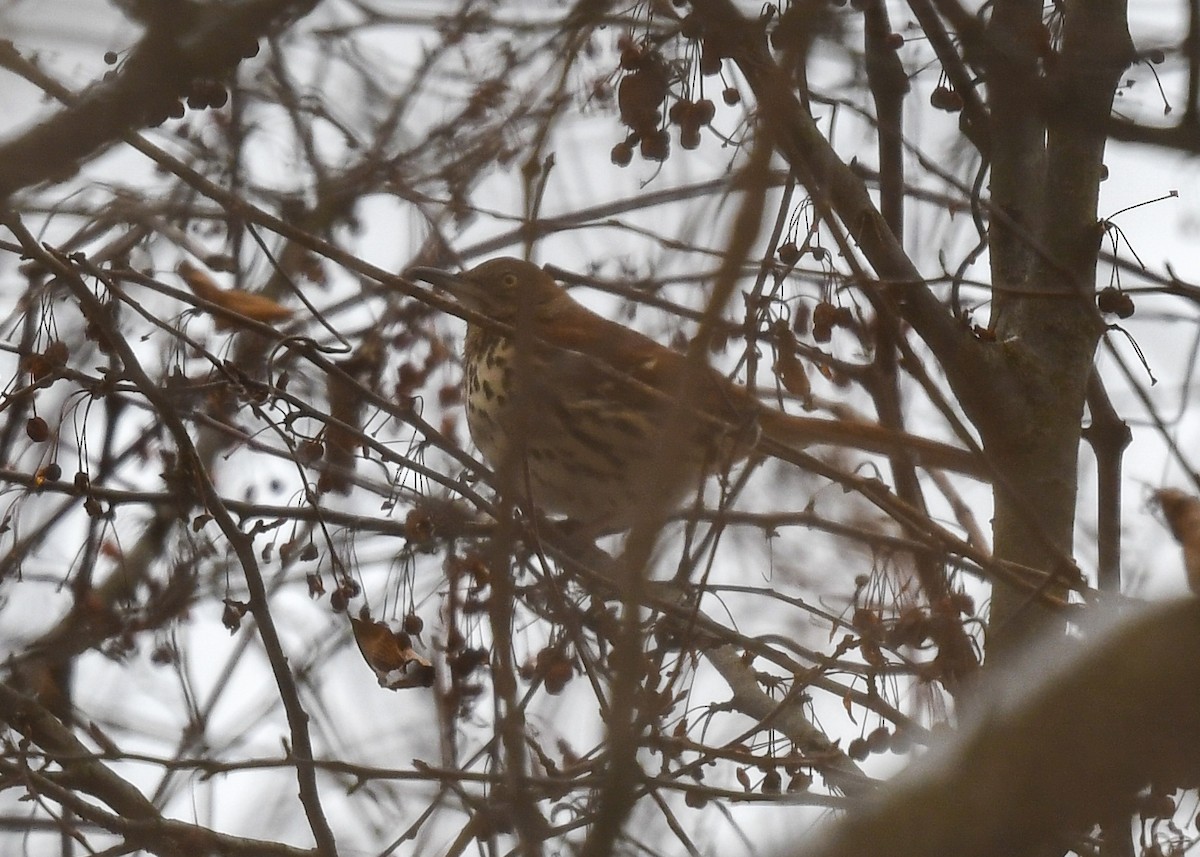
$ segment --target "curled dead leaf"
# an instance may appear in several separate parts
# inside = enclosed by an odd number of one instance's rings
[[[428,687],[432,685],[434,675],[431,662],[415,651],[407,634],[399,635],[392,631],[386,623],[351,616],[350,620],[355,640],[364,659],[375,673],[380,686],[395,690],[413,687]]]
[[[811,386],[804,367],[797,354],[797,342],[791,332],[784,330],[777,344],[775,361],[773,370],[785,389],[798,398],[806,409],[812,409],[812,395]]]
[[[293,310],[263,295],[236,289],[221,289],[209,275],[186,261],[181,261],[176,271],[195,295],[231,313],[253,321],[269,324],[286,320],[292,316]],[[217,329],[225,330],[239,327],[238,321],[224,314],[214,314],[214,322]]]
[[[1162,511],[1164,517],[1173,535],[1182,546],[1185,570],[1189,586],[1194,593],[1200,594],[1200,499],[1177,489],[1168,488],[1157,491],[1153,496]]]

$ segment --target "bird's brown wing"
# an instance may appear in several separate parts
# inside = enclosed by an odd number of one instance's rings
[[[686,355],[662,345],[640,333],[596,314],[578,304],[564,294],[565,301],[556,306],[553,319],[542,327],[542,339],[551,346],[579,353],[599,361],[616,371],[693,408],[728,423],[737,424],[753,419],[759,408],[758,402],[743,388],[707,366],[690,364]]]
[[[553,347],[581,354],[610,366],[618,372],[718,420],[740,434],[756,421],[764,436],[797,450],[813,444],[838,445],[886,455],[903,455],[919,466],[949,470],[985,479],[990,478],[986,462],[969,450],[866,423],[795,416],[765,406],[745,389],[709,367],[690,365],[687,356],[668,348],[639,333],[587,310],[564,293],[564,300],[555,302],[553,322],[542,327],[542,340]]]

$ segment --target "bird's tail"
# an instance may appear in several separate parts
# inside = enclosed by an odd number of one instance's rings
[[[952,471],[990,482],[991,472],[985,459],[977,453],[947,444],[889,429],[871,423],[811,418],[792,415],[764,406],[759,413],[759,423],[763,437],[794,449],[823,444],[842,446],[893,457],[899,456],[922,468]]]

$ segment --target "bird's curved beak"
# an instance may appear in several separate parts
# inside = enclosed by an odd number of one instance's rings
[[[426,267],[413,267],[404,272],[406,277],[430,283],[437,289],[447,293],[459,303],[469,308],[477,308],[479,304],[477,284],[464,274],[449,272],[441,269]]]
[[[425,267],[414,267],[407,269],[404,273],[405,278],[427,282],[438,288],[454,294],[459,286],[459,276],[450,272],[435,268]]]

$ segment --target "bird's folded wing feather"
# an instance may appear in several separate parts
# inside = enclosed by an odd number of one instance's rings
[[[694,408],[733,425],[744,424],[747,419],[757,418],[764,436],[795,449],[814,444],[838,445],[886,455],[903,455],[919,466],[950,470],[985,479],[990,478],[987,466],[980,456],[968,450],[872,424],[794,416],[763,405],[746,390],[709,367],[690,365],[687,356],[672,350],[639,333],[572,303],[562,308],[544,329],[554,332],[546,341],[548,345],[585,355]]]

